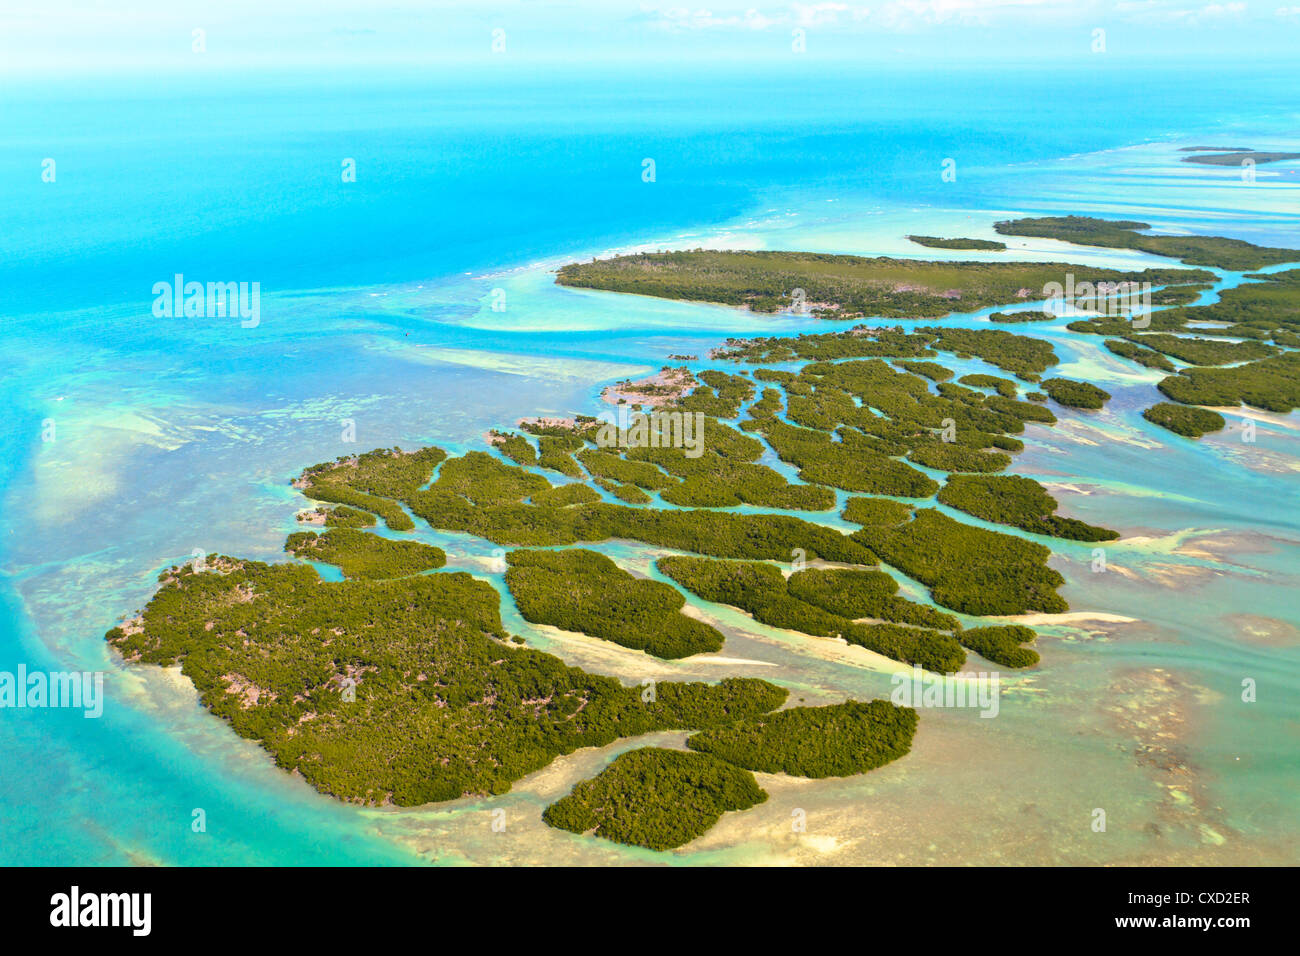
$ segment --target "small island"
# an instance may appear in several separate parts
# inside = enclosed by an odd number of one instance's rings
[[[1239,166],[1248,161],[1254,164],[1263,164],[1281,161],[1300,159],[1300,153],[1276,151],[1272,152],[1240,147],[1183,147],[1182,151],[1194,154],[1182,157],[1183,162],[1224,166]]]
[[[1221,414],[1207,409],[1164,402],[1145,409],[1142,417],[1153,423],[1185,437],[1198,438],[1205,434],[1221,430],[1226,426],[1226,421]]]
[[[699,384],[687,367],[665,367],[656,374],[634,382],[627,380],[606,387],[601,394],[601,400],[608,404],[622,404],[643,405],[651,407],[669,403],[690,393]]]
[[[760,313],[803,311],[825,319],[869,317],[936,317],[1043,297],[1043,289],[1070,270],[1080,282],[1146,282],[1162,285],[1211,280],[1211,275],[1193,270],[1157,269],[1131,272],[1046,262],[949,262],[778,251],[722,251],[698,249],[687,251],[631,254],[565,265],[558,270],[556,282],[565,286],[738,306]]]
[[[916,244],[932,248],[989,251],[1005,251],[1006,244],[998,241],[981,239],[965,238],[944,238],[929,236],[908,235],[906,238]]]
[[[1100,409],[1112,397],[1109,393],[1090,383],[1058,378],[1053,378],[1040,381],[1040,388],[1056,402],[1067,407],[1094,410]]]
[[[745,810],[766,801],[768,794],[760,788],[752,772],[813,778],[840,777],[865,773],[907,755],[919,721],[915,710],[880,700],[863,703],[851,700],[839,705],[793,708],[772,713],[768,719],[742,719],[724,728],[695,734],[687,739],[688,752],[659,748],[644,748],[620,754],[607,768],[546,809],[542,818],[552,827],[655,850],[668,850],[684,845],[711,828],[725,812]]]
[[[988,321],[995,324],[1020,324],[1034,322],[1052,321],[1059,317],[1049,312],[1026,310],[1011,313],[1003,312],[993,312],[988,317]]]
[[[768,796],[758,785],[752,773],[705,754],[658,748],[644,748],[621,754],[601,774],[576,786],[572,793],[546,808],[542,817],[548,825],[577,834],[590,834],[619,843],[663,851],[680,847],[708,831],[725,812],[746,810],[767,800]]]
[[[1190,265],[1236,270],[1257,269],[1298,259],[1296,250],[1258,246],[1247,241],[1222,237],[1183,235],[1146,235],[1152,227],[1148,223],[1131,220],[1108,220],[1079,216],[1020,219],[995,223],[994,228],[999,234],[1054,239],[1080,245],[1134,249],[1157,255],[1176,258]],[[1200,272],[1199,281],[1212,280],[1212,275]],[[1188,274],[1187,280],[1194,282],[1199,279]],[[1169,284],[1152,281],[1153,285]]]

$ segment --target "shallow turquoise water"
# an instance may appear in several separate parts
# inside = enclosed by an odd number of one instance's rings
[[[935,256],[901,238],[907,233],[991,236],[991,222],[1015,214],[1078,212],[1145,217],[1162,227],[1218,231],[1298,247],[1296,165],[1264,169],[1249,188],[1229,170],[1178,165],[1174,148],[1216,137],[1296,149],[1295,76],[1241,77],[1248,100],[1221,77],[1135,87],[1131,77],[869,74],[836,83],[814,76],[685,76],[648,87],[626,79],[516,76],[482,86],[397,76],[356,89],[299,83],[21,90],[5,105],[13,144],[61,158],[56,185],[26,174],[18,149],[0,159],[0,302],[5,318],[0,446],[0,668],[105,669],[110,700],[99,721],[61,710],[0,712],[0,859],[9,863],[226,863],[648,861],[661,858],[548,831],[537,817],[542,806],[628,743],[562,759],[503,799],[400,812],[356,810],[316,795],[200,709],[182,683],[110,659],[102,632],[149,598],[157,571],[200,550],[275,560],[303,502],[286,484],[304,466],[356,448],[339,440],[350,419],[361,447],[437,443],[454,452],[482,446],[481,433],[522,416],[592,412],[602,384],[657,368],[671,352],[703,355],[726,336],[826,328],[800,317],[757,318],[735,310],[558,289],[547,271],[561,262],[618,248],[716,245]],[[951,861],[1296,860],[1300,647],[1296,636],[1298,421],[1260,422],[1253,445],[1232,431],[1193,444],[1141,420],[1158,379],[1107,354],[1096,340],[1051,323],[1014,329],[1053,340],[1065,375],[1088,375],[1116,396],[1100,414],[1063,412],[1056,428],[1030,428],[1015,470],[1052,484],[1067,513],[1123,531],[1102,574],[1091,572],[1092,548],[1051,541],[1071,607],[1134,620],[1043,625],[1043,667],[1013,678],[999,720],[932,714],[910,759],[862,778],[801,788],[769,780],[770,803],[731,818],[672,861]],[[759,626],[730,609],[702,606],[729,634],[722,658],[667,664],[523,623],[506,599],[506,622],[535,645],[620,676],[753,674],[779,680],[813,701],[887,692],[889,664],[859,652]],[[261,325],[152,318],[150,285],[174,274],[263,282]],[[1029,240],[1011,255],[1119,265],[1167,264],[1147,257]],[[491,544],[424,531],[459,566],[488,576]],[[1083,112],[1127,104],[1087,131],[1052,120],[1066,86]],[[792,805],[810,809],[811,839],[797,844],[781,827]],[[648,574],[654,550],[617,542],[602,549]],[[1090,840],[1086,812],[1111,805],[1115,839]],[[361,158],[355,192],[336,181],[340,155]],[[511,816],[507,836],[490,832],[487,810],[500,804]],[[658,181],[640,182],[642,156],[658,157]],[[1241,679],[1258,680],[1258,703],[1239,703]],[[957,157],[958,182],[941,183],[938,163]],[[193,808],[206,810],[207,833],[190,831]],[[491,310],[492,289],[505,290],[506,311]]]

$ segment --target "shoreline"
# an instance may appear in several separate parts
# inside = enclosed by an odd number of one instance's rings
[[[1284,415],[1259,409],[1249,405],[1234,406],[1193,406],[1206,408],[1227,417],[1246,418],[1274,425],[1278,427],[1294,431],[1300,431],[1300,419],[1297,415],[1298,409]]]

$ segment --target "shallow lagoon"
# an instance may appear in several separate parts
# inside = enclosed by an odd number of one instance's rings
[[[601,385],[658,368],[670,353],[695,353],[708,368],[707,350],[729,335],[782,334],[834,324],[554,287],[548,270],[571,257],[618,249],[707,244],[957,258],[1040,257],[1123,267],[1169,264],[1144,255],[1017,239],[1007,253],[950,253],[909,244],[906,233],[992,237],[991,222],[1015,214],[1074,212],[1146,217],[1165,227],[1224,231],[1270,244],[1297,245],[1294,173],[1261,167],[1255,189],[1244,189],[1232,170],[1176,165],[1172,149],[1208,135],[1190,130],[1172,142],[1069,156],[1043,142],[1015,161],[974,163],[967,190],[908,189],[915,171],[880,177],[884,185],[811,177],[792,162],[782,186],[757,185],[729,210],[702,211],[685,195],[656,222],[634,216],[562,248],[501,242],[487,254],[405,263],[402,281],[265,295],[259,330],[157,324],[139,304],[17,310],[6,316],[4,482],[0,543],[4,585],[0,666],[106,669],[111,704],[100,721],[61,711],[6,712],[0,735],[12,771],[0,783],[5,862],[327,863],[332,862],[1294,862],[1300,716],[1300,619],[1292,596],[1300,582],[1297,416],[1260,422],[1253,445],[1232,430],[1191,443],[1142,420],[1158,379],[1054,322],[1011,329],[1054,341],[1064,374],[1094,378],[1115,395],[1101,413],[1057,409],[1057,427],[1030,426],[1013,470],[1044,481],[1067,513],[1123,532],[1106,550],[1107,572],[1094,573],[1091,546],[1051,541],[1072,610],[1100,616],[1038,626],[1043,664],[1026,674],[1004,674],[1001,716],[984,721],[974,712],[926,712],[911,756],[860,778],[814,782],[763,777],[771,801],[723,821],[684,851],[667,855],[623,848],[546,829],[540,809],[625,748],[682,738],[671,733],[563,757],[501,798],[402,811],[348,808],[316,794],[197,706],[188,683],[167,672],[121,666],[108,655],[102,632],[149,597],[156,572],[197,549],[276,561],[303,500],[287,484],[305,465],[356,449],[340,443],[344,419],[354,421],[360,447],[438,443],[453,453],[482,446],[481,433],[524,416],[595,412]],[[857,648],[760,626],[733,609],[698,603],[698,612],[729,635],[722,653],[668,664],[604,643],[525,624],[505,597],[506,624],[535,646],[621,678],[749,674],[779,681],[812,704],[887,693],[896,665]],[[489,577],[493,544],[424,530],[418,535],[447,549],[449,565]],[[600,545],[629,569],[649,574],[656,551],[640,544]],[[1294,146],[1261,115],[1231,137]],[[1258,703],[1240,702],[1242,679],[1258,681]],[[208,833],[190,832],[192,808],[206,809]],[[1108,810],[1107,834],[1089,828],[1096,807]],[[492,832],[490,809],[506,809],[507,831]],[[55,421],[57,441],[36,441],[46,418]],[[794,810],[807,811],[807,833],[791,831]],[[505,290],[506,311],[490,308],[496,288]],[[771,165],[746,182],[780,179]],[[1135,143],[1154,133],[1120,128]],[[989,368],[971,360],[958,373]]]

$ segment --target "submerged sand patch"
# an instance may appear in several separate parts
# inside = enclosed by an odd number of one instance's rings
[[[1163,563],[1146,565],[1141,576],[1155,583],[1167,588],[1175,589],[1192,581],[1203,580],[1225,573],[1221,570],[1195,565]]]
[[[1222,615],[1222,620],[1229,624],[1237,635],[1250,644],[1263,647],[1294,647],[1300,644],[1300,628],[1288,621],[1268,616],[1244,613]]]
[[[1102,698],[1101,710],[1107,714],[1113,727],[1131,742],[1133,760],[1148,771],[1156,785],[1164,791],[1155,822],[1148,824],[1148,831],[1157,836],[1168,826],[1188,831],[1203,843],[1218,847],[1234,835],[1206,792],[1199,769],[1192,763],[1187,743],[1199,732],[1196,723],[1201,709],[1220,700],[1220,695],[1160,667],[1147,669],[1131,669],[1118,672]]]
[[[1284,415],[1265,411],[1248,406],[1243,405],[1238,407],[1226,406],[1204,406],[1227,417],[1247,418],[1277,426],[1289,430],[1300,431],[1300,421],[1295,418],[1293,414]]]
[[[1055,614],[1045,613],[1036,613],[1008,616],[1000,616],[990,619],[995,621],[1032,626],[1069,625],[1084,622],[1114,623],[1118,624],[1135,623],[1138,619],[1118,614],[1095,611],[1080,611]]]

